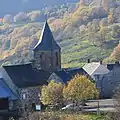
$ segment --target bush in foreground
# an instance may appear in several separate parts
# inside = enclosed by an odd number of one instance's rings
[[[104,115],[102,116],[98,116],[94,114],[83,114],[71,113],[67,114],[69,113],[57,112],[46,112],[42,113],[33,113],[32,116],[31,114],[29,118],[31,118],[28,120],[105,120],[105,116]]]
[[[76,103],[77,104],[81,102],[83,103],[85,101],[89,99],[98,98],[99,94],[98,90],[96,89],[95,84],[90,81],[86,76],[76,75],[68,84],[68,85],[64,87],[63,91],[63,95],[66,100],[72,102]]]
[[[53,105],[54,106],[59,103],[60,104],[62,104],[63,96],[62,92],[63,90],[63,85],[61,83],[57,83],[53,81],[51,81],[47,86],[43,86],[42,89],[41,95],[42,103],[45,105]]]

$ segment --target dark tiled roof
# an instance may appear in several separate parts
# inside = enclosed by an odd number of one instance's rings
[[[62,79],[65,84],[70,80],[73,78],[67,73],[63,70],[61,71],[59,71],[53,72]]]
[[[74,68],[70,69],[66,69],[66,72],[72,77],[73,77],[78,74],[83,75],[88,75],[86,71],[82,68]]]
[[[109,69],[111,71],[113,69],[114,65],[115,64],[107,64],[108,71]]]
[[[42,31],[40,39],[37,44],[34,48],[34,51],[41,50],[47,51],[50,50],[48,51],[53,50],[60,50],[60,47],[59,46],[54,39],[53,35],[51,31],[47,22],[47,20]]]
[[[37,71],[39,70],[33,68],[31,64],[26,64],[24,65],[7,66],[4,66],[4,68],[15,85],[19,87],[19,88],[30,87],[40,85],[47,84],[47,81],[51,73],[50,73],[46,71],[41,70]]]
[[[113,70],[114,67],[120,67],[120,63],[118,62],[113,63],[115,64],[107,64],[107,69],[111,70],[109,71]]]
[[[0,98],[9,98],[10,100],[14,100],[18,99],[18,96],[15,95],[9,87],[8,87],[3,78],[0,78]]]

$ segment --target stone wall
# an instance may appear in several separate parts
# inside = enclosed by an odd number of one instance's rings
[[[51,51],[53,52],[49,51],[36,51],[34,54],[34,67],[40,69],[41,68],[45,70],[57,70],[61,69],[61,55],[60,51]]]
[[[31,87],[19,89],[20,99],[15,101],[9,101],[9,106],[10,110],[15,109],[20,109],[18,110],[23,112],[24,111],[30,111],[34,108],[32,108],[33,102],[35,106],[36,103],[36,105],[40,105],[41,104],[40,99],[40,86],[36,86],[38,87]]]
[[[120,86],[120,67],[115,66],[109,73],[101,75],[96,75],[95,77],[96,81],[96,85],[99,90],[100,88],[101,93],[101,97],[105,98],[109,98],[113,97],[113,96],[115,93],[116,88],[119,86]]]
[[[36,86],[38,87],[34,87],[24,88],[20,90],[21,101],[25,109],[32,110],[32,105],[35,104],[39,105],[41,103],[40,100],[40,86]]]

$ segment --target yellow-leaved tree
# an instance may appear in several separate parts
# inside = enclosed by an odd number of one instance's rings
[[[63,91],[63,95],[66,100],[77,103],[86,101],[86,100],[90,99],[97,98],[99,97],[99,93],[95,86],[95,84],[89,80],[86,76],[80,75],[76,75],[68,84],[68,85],[64,87]]]
[[[51,105],[55,106],[57,104],[62,104],[63,96],[63,85],[60,83],[54,82],[53,80],[51,81],[50,82],[47,86],[43,86],[42,88],[41,95],[41,100],[44,105]]]

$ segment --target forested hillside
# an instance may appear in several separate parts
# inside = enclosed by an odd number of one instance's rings
[[[69,4],[65,4],[59,7],[53,7],[49,10],[44,9],[41,15],[41,11],[34,11],[25,13],[19,13],[15,16],[7,15],[1,20],[0,33],[0,53],[1,65],[16,64],[27,63],[33,59],[33,55],[32,51],[34,46],[39,39],[43,24],[43,21],[47,18],[53,32],[54,36],[56,40],[62,48],[62,65],[65,67],[76,67],[81,66],[81,64],[86,62],[88,58],[94,61],[103,60],[106,62],[112,62],[120,59],[119,51],[120,51],[119,41],[120,37],[120,6],[119,1],[106,2],[106,0],[103,0],[102,4],[98,5],[94,0],[88,4],[84,3],[84,1],[79,2],[75,5]]]

